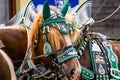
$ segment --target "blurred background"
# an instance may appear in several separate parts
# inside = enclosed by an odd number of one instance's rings
[[[105,35],[113,37],[120,37],[120,8],[115,14],[108,19],[102,22],[94,24],[90,29],[91,31],[103,33]],[[95,21],[101,20],[102,19],[110,15],[120,4],[120,0],[92,0],[93,5],[92,6],[92,16]],[[0,13],[1,11],[0,18],[0,24],[5,23],[15,15],[29,0],[0,0]],[[81,1],[83,0],[79,0]]]
[[[108,19],[104,21],[93,25],[91,29],[91,31],[99,32],[104,34],[108,36],[115,37],[120,37],[120,8],[115,14]],[[92,8],[92,17],[93,17],[95,21],[97,21],[104,18],[108,16],[114,11],[117,9],[120,4],[120,0],[92,0],[93,3]],[[96,13],[98,9],[99,9],[102,4],[103,4],[103,7],[101,8],[97,14],[96,16]]]

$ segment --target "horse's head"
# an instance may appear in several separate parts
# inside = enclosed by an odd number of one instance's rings
[[[49,2],[46,2],[43,7],[43,17],[42,24],[38,32],[38,42],[36,52],[37,54],[35,55],[40,55],[40,53],[46,55],[47,55],[47,57],[41,58],[40,61],[48,64],[51,66],[53,66],[53,65],[57,67],[57,70],[62,70],[62,74],[66,74],[64,75],[64,79],[67,78],[73,80],[75,80],[80,76],[81,68],[80,64],[77,58],[78,57],[77,53],[75,49],[72,45],[72,44],[68,35],[69,31],[68,25],[66,23],[64,17],[66,13],[67,10],[63,9],[64,11],[61,10],[61,13],[56,12],[52,12],[52,14],[51,15],[50,9],[48,3]],[[35,21],[38,22],[35,24],[38,24],[39,21],[41,23],[39,19]],[[36,26],[38,28],[39,25],[31,26],[34,27]],[[32,36],[34,34],[33,32]],[[36,30],[37,32],[37,29]]]

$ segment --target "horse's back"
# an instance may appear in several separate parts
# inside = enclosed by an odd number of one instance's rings
[[[16,80],[16,78],[13,65],[10,59],[5,52],[0,49],[0,80]]]

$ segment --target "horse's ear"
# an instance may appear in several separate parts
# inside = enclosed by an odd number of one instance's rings
[[[68,10],[69,4],[69,0],[66,0],[65,4],[63,6],[60,11],[63,16],[65,16]]]
[[[48,1],[46,1],[43,6],[43,19],[45,20],[49,18],[50,16],[50,9]]]

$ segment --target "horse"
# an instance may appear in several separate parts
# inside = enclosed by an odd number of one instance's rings
[[[120,46],[119,48],[120,44],[120,41],[116,41],[109,37],[99,33],[90,32],[89,29],[91,27],[88,23],[87,25],[85,25],[81,28],[76,27],[76,25],[74,25],[74,28],[77,30],[73,30],[75,31],[70,35],[69,34],[70,38],[70,39],[72,43],[72,45],[74,45],[78,52],[80,57],[79,61],[82,67],[82,76],[81,76],[83,80],[86,79],[94,80],[97,79],[120,79],[119,74],[120,70],[119,72],[120,66]],[[113,53],[114,56],[116,56],[116,62],[115,64],[117,65],[117,69],[114,69],[113,71],[112,67],[109,71],[109,74],[105,78],[98,76],[97,75],[94,71],[95,71],[93,67],[94,67],[93,63],[94,64],[92,61],[94,60],[92,60],[94,57],[91,58],[90,49],[91,49],[90,46],[90,42],[93,37],[95,37],[95,39],[97,38],[99,42],[99,39],[101,44],[102,42],[102,46],[103,44],[105,48],[107,48],[105,44],[106,43],[110,46],[108,47],[112,49],[109,50]],[[66,20],[68,20],[68,23],[72,24],[71,18],[69,14],[69,18],[67,15],[66,19],[67,18]],[[118,72],[116,73],[117,75],[117,76],[113,74],[113,72]],[[91,76],[92,74],[92,76],[90,79],[89,72]],[[111,66],[111,64],[107,65],[110,66]],[[86,72],[85,76],[84,73],[84,72]],[[107,55],[108,56],[110,53],[107,54]],[[109,52],[109,51],[108,49],[107,51]],[[97,52],[97,49],[96,50]]]
[[[119,61],[118,65],[120,66],[120,56],[119,58],[120,54],[120,50],[119,52],[120,48],[119,45],[120,47],[120,41],[117,41],[113,40],[109,42],[111,43],[111,44],[115,50],[115,52],[118,57],[118,63]]]
[[[59,72],[61,65],[63,72],[61,74],[65,76],[58,76],[63,80],[69,79],[70,80],[76,80],[80,75],[81,71],[81,67],[79,62],[77,58],[76,51],[71,45],[72,44],[69,37],[68,38],[68,33],[70,33],[66,30],[63,30],[66,29],[68,29],[64,18],[63,17],[67,13],[65,13],[67,9],[65,11],[65,7],[68,7],[68,1],[66,1],[65,6],[61,9],[61,13],[57,12],[50,12],[50,8],[48,3],[47,0],[44,4],[43,9],[43,15],[42,13],[38,13],[36,17],[33,22],[32,27],[28,34],[28,47],[26,52],[32,60],[34,64],[38,64],[40,61],[42,65],[43,63],[48,66],[50,67],[51,66],[53,67],[57,65],[57,71]],[[40,55],[41,54],[42,56],[44,52],[44,57],[40,57],[40,59],[36,60],[32,59],[35,57]],[[34,47],[34,43],[37,39],[37,44],[35,48]],[[65,28],[60,30],[61,29],[57,27]],[[52,24],[53,22],[53,26]]]
[[[37,13],[36,9],[35,9],[33,4],[32,1],[29,1],[19,12],[4,25],[2,26],[1,24],[0,29],[0,39],[3,43],[6,46],[2,48],[9,56],[12,59],[15,69],[18,69],[20,66],[25,56],[27,47],[27,34],[30,29],[31,26],[34,18],[35,18],[35,16]]]
[[[90,43],[89,43],[93,37],[92,36],[90,36],[91,34],[88,34],[92,32],[89,31],[89,28],[92,27],[88,24],[89,25],[85,25],[81,28],[76,27],[76,24],[75,27],[76,28],[78,29],[76,31],[75,29],[72,35],[70,35],[70,39],[72,43],[76,48],[78,52],[80,57],[79,61],[82,67],[82,78],[80,78],[84,80],[85,79],[95,80],[100,79],[120,79],[119,74],[120,70],[119,72],[120,66],[120,46],[119,48],[120,44],[120,41],[114,41],[109,39],[109,37],[103,36],[99,33],[91,33],[93,34],[91,35],[95,36],[95,38],[100,39],[102,38],[104,42],[104,38],[102,37],[106,37],[105,40],[106,43],[107,41],[107,45],[108,43],[110,48],[111,47],[110,51],[112,51],[113,55],[114,55],[118,58],[116,58],[117,69],[112,70],[112,67],[109,71],[109,74],[105,78],[98,76],[97,75],[94,71],[93,65],[94,63],[92,62],[93,56],[91,59],[90,48]],[[70,16],[68,17],[66,17],[68,21],[70,21],[69,23],[73,24],[71,22],[72,19],[69,20],[68,18],[70,18]],[[91,79],[90,76],[86,74],[88,74],[89,74],[89,72],[91,73],[92,77]],[[113,74],[114,71],[118,73],[116,73],[117,75],[117,76]],[[84,73],[87,69],[87,71],[85,75],[84,74]],[[108,65],[111,66],[111,64]],[[105,43],[104,45],[105,48]],[[87,37],[87,41],[86,39]],[[102,43],[103,45],[103,42]],[[109,50],[108,51],[109,53]]]
[[[0,39],[3,43],[6,46],[2,48],[8,55],[12,60],[14,65],[15,69],[18,69],[20,66],[25,56],[27,47],[27,34],[30,29],[30,27],[34,18],[37,13],[33,5],[32,1],[29,1],[27,5],[26,5],[12,18],[3,26],[0,26]]]
[[[72,15],[71,17],[71,14],[66,15],[65,17],[67,21],[65,21],[73,26],[74,26],[74,30],[71,35],[70,33],[69,36],[69,37],[72,44],[76,49],[77,50],[80,57],[79,61],[82,67],[82,73],[81,79],[84,80],[84,79],[91,80],[105,80],[114,79],[112,80],[120,79],[120,70],[119,72],[120,66],[120,52],[119,41],[114,41],[104,35],[103,35],[99,33],[94,33],[89,31],[89,29],[91,26],[91,22],[92,20],[87,16],[90,16],[89,13],[84,12],[84,9],[89,11],[88,6],[92,7],[91,6],[89,2],[91,0],[89,0],[85,2],[79,7],[77,7],[75,8],[76,12],[75,11],[76,15]],[[96,61],[99,63],[103,63],[98,65],[96,66],[100,66],[100,67],[99,71],[102,74],[106,71],[104,70],[108,70],[107,75],[106,74],[104,75],[98,75],[96,69],[97,71],[95,64],[93,60],[92,49],[97,52],[98,51],[102,49],[103,52],[106,56],[107,60],[104,60],[102,55],[102,57],[98,55],[96,57]],[[103,64],[106,63],[107,67],[108,68],[104,69],[101,66]],[[97,41],[97,48],[92,48],[94,42],[95,42],[95,45]],[[115,66],[114,66],[115,68],[114,69],[112,63],[111,65],[112,59],[116,61],[114,62],[113,62]],[[110,55],[111,54],[115,57],[110,57]],[[101,44],[101,46],[98,46],[98,43]],[[81,11],[78,9],[82,8]],[[85,19],[82,18],[84,18],[84,13],[85,15]],[[80,20],[82,19],[84,20],[82,21]],[[76,13],[77,11],[78,13],[78,14]],[[93,40],[96,39],[95,41]],[[88,5],[87,3],[88,1]],[[79,19],[80,17],[81,19]],[[91,44],[92,46],[90,46]],[[81,14],[83,15],[80,15]],[[74,17],[76,18],[73,18]]]
[[[73,34],[75,36],[70,35],[70,39],[72,43],[76,48],[80,56],[80,57],[79,61],[82,67],[83,67],[82,70],[82,75],[83,73],[82,77],[84,78],[82,78],[83,80],[86,79],[94,80],[94,79],[98,80],[96,79],[120,79],[119,74],[120,70],[119,72],[120,66],[120,50],[119,52],[120,48],[120,42],[118,41],[114,41],[109,39],[109,37],[104,36],[99,33],[92,33],[91,35],[91,31],[90,33],[89,28],[92,27],[89,24],[82,26],[82,28],[80,28],[76,27],[76,24],[75,27],[76,28],[78,29],[74,31]],[[116,60],[115,65],[116,63],[117,69],[111,69],[113,68],[108,69],[109,71],[108,75],[105,77],[101,76],[97,76],[97,74],[93,71],[95,71],[94,69],[94,65],[93,65],[94,63],[92,62],[94,57],[91,57],[90,51],[91,47],[90,49],[90,42],[92,38],[93,40],[93,36],[98,39],[98,41],[100,40],[102,44],[105,48],[107,48],[106,45],[107,47],[106,43],[110,46],[108,47],[112,49],[106,51],[108,51],[107,57],[110,53],[108,52],[111,51],[114,56]],[[90,72],[93,78],[90,78],[89,74]],[[70,19],[67,19],[72,25],[71,20],[73,19],[68,20]],[[86,74],[84,76],[84,72],[86,72],[83,70],[87,70]],[[111,66],[112,66],[111,63],[106,67]],[[116,72],[117,75],[113,74]],[[69,17],[71,16],[67,17],[67,18],[71,18]],[[96,51],[99,49],[94,50]],[[111,58],[108,59],[110,60],[113,58],[109,59]],[[103,42],[101,41],[102,39],[103,41]],[[80,46],[79,48],[77,47]],[[104,38],[105,37],[107,38]]]
[[[1,26],[0,29],[0,39],[3,43],[3,44],[6,46],[2,48],[8,55],[12,60],[13,61],[19,60],[23,60],[26,52],[27,46],[27,31],[25,27],[25,25],[21,24],[20,25],[12,26]],[[17,68],[20,66],[21,62],[19,63],[20,62],[16,62],[15,64],[14,62],[14,66]]]
[[[0,80],[17,80],[16,77],[14,69],[14,67],[11,60],[5,52],[1,49],[0,50],[0,62],[1,60],[0,65],[0,72],[1,70],[0,75]]]
[[[120,74],[119,76],[120,72],[119,70],[120,68],[120,51],[119,51],[120,49],[119,44],[120,46],[119,42],[120,43],[119,41],[114,41],[109,39],[109,37],[104,36],[99,33],[94,33],[89,31],[90,23],[85,24],[87,25],[82,25],[82,28],[78,27],[77,28],[75,24],[74,26],[74,30],[71,35],[70,33],[69,36],[73,46],[77,49],[78,52],[80,57],[79,61],[82,66],[82,78],[83,80],[90,79],[94,80],[97,79],[95,80],[106,79],[104,80],[109,79],[107,80],[111,79],[116,80],[116,79],[120,79]],[[101,67],[101,63],[100,65],[101,69],[100,67],[99,72],[101,72],[102,75],[98,75],[95,71],[93,60],[94,57],[92,55],[92,58],[90,53],[93,52],[89,49],[93,49],[90,47],[92,39],[96,39],[99,44],[101,44],[102,47],[98,46],[100,47],[96,49],[93,48],[94,52],[95,51],[99,51],[99,48],[107,48],[105,49],[102,50],[106,52],[102,52],[105,54],[109,61],[107,61],[106,59],[106,64],[108,68],[105,69],[108,70],[107,76],[105,73],[103,76],[103,74],[105,71],[106,70]],[[75,21],[71,21],[73,20],[71,16],[72,15],[68,15],[66,16],[68,24],[71,24]],[[97,59],[95,60],[98,60],[98,63],[103,62],[102,64],[104,64],[105,62],[103,59],[103,55],[102,57],[97,55]],[[115,62],[113,62],[115,66],[115,68],[112,67],[114,66],[110,63],[112,62],[108,63],[114,58]],[[114,57],[110,57],[110,55],[112,52],[112,56],[114,56]],[[69,19],[70,18],[72,19]],[[105,37],[107,38],[104,38]],[[94,44],[94,41],[93,42]],[[108,49],[109,48],[111,49]],[[107,49],[107,52],[106,50]]]

